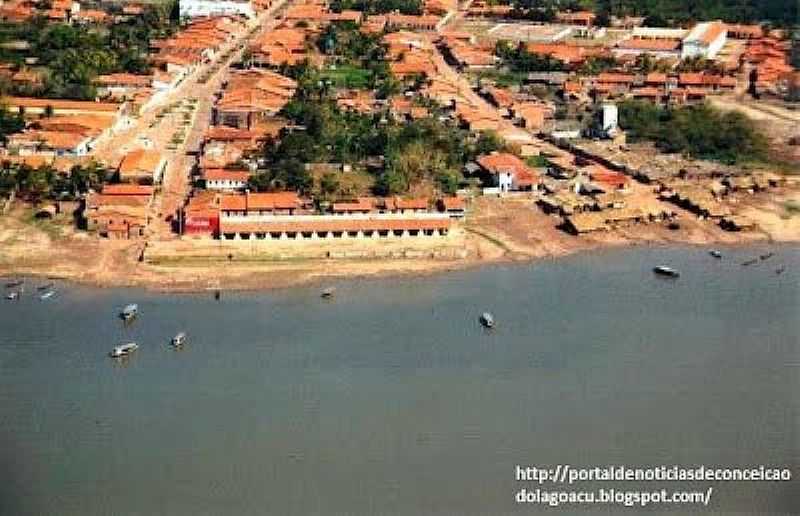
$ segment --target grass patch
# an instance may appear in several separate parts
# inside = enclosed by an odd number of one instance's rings
[[[525,159],[526,164],[532,167],[538,168],[545,167],[549,167],[549,162],[546,157],[539,155],[531,156]]]
[[[351,65],[341,65],[334,69],[328,69],[321,72],[321,77],[330,81],[335,87],[348,88],[364,89],[368,88],[373,74],[370,70],[356,67]]]
[[[528,74],[527,72],[517,72],[497,70],[486,70],[488,71],[483,71],[477,74],[477,78],[480,80],[487,80],[495,82],[499,86],[503,87],[518,86],[523,84],[527,78]]]

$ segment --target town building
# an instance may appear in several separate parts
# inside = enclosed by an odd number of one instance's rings
[[[705,22],[697,24],[682,41],[681,57],[685,59],[692,57],[701,57],[707,59],[714,59],[727,41],[727,26],[723,23],[719,21],[714,22]]]
[[[117,239],[133,239],[143,237],[147,221],[147,213],[153,198],[153,186],[126,184],[117,185],[105,185],[100,193],[92,193],[87,196],[84,212],[84,217],[88,230],[97,232],[100,236]]]
[[[181,18],[211,17],[216,16],[241,16],[247,18],[252,18],[256,16],[252,5],[249,0],[179,0],[179,12]]]
[[[530,167],[518,157],[512,154],[504,152],[493,152],[478,158],[477,163],[481,167],[484,183],[496,188],[501,192],[537,190],[541,182],[541,175]]]
[[[220,168],[213,168],[211,169],[204,169],[201,176],[203,180],[206,189],[221,191],[237,191],[244,190],[248,184],[248,180],[250,176],[250,172],[241,170],[232,170]]]
[[[118,167],[119,180],[123,182],[146,183],[152,184],[161,182],[162,177],[167,165],[167,160],[160,152],[140,148],[131,151],[124,155]]]

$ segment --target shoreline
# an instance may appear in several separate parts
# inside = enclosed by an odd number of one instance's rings
[[[210,285],[207,278],[185,278],[164,282],[171,272],[190,273],[196,266],[183,263],[178,259],[173,266],[136,265],[138,272],[123,279],[114,274],[99,277],[75,272],[71,273],[44,268],[6,266],[0,265],[0,280],[4,282],[14,279],[63,281],[101,289],[124,288],[140,288],[146,291],[159,293],[196,294],[218,290],[225,292],[257,292],[302,287],[322,286],[326,282],[395,278],[423,277],[451,272],[466,271],[489,266],[525,264],[556,260],[586,253],[641,248],[699,248],[712,246],[723,248],[744,248],[750,246],[800,246],[800,239],[776,240],[767,237],[734,241],[629,240],[597,245],[581,246],[555,253],[524,255],[518,253],[479,258],[471,257],[459,260],[407,259],[345,259],[313,260],[298,260],[307,267],[297,268],[298,261],[288,262],[289,268],[283,269],[274,267],[281,262],[255,261],[245,264],[240,262],[218,277],[219,286]],[[330,266],[348,265],[343,272],[324,271]],[[208,264],[212,266],[228,265],[223,260]],[[259,274],[259,279],[245,278],[248,274]]]
[[[26,219],[22,212],[0,219],[0,278],[26,277],[54,279],[102,288],[130,287],[159,292],[253,291],[316,285],[347,279],[423,276],[499,264],[526,263],[563,258],[580,253],[648,246],[726,247],[731,246],[800,244],[800,216],[784,214],[780,208],[784,198],[770,196],[739,207],[759,222],[756,231],[726,232],[713,222],[686,215],[680,217],[680,230],[672,231],[663,223],[637,224],[618,227],[609,231],[574,236],[557,229],[555,219],[531,207],[527,199],[479,199],[474,203],[471,215],[447,236],[433,240],[345,241],[317,243],[292,242],[271,244],[266,246],[208,240],[179,239],[143,241],[101,239],[71,228],[67,221],[39,224]],[[751,208],[759,200],[760,209]]]

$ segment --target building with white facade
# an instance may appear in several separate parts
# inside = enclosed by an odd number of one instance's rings
[[[696,25],[683,40],[681,57],[685,59],[691,57],[701,57],[707,59],[713,59],[725,45],[727,38],[727,26],[719,20],[714,22],[704,22]]]
[[[224,0],[179,0],[179,12],[181,18],[188,17],[188,18],[218,16],[241,16],[249,18],[255,18],[255,13],[251,4],[249,1]]]

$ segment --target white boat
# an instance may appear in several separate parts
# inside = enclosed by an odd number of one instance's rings
[[[42,300],[46,300],[50,298],[55,295],[56,291],[54,290],[50,290],[43,293],[39,296],[41,301]]]
[[[115,358],[120,358],[131,354],[138,349],[138,345],[133,342],[119,345],[113,348],[113,349],[109,354],[110,357]]]
[[[123,309],[120,313],[120,317],[124,320],[128,321],[134,318],[138,315],[138,304],[129,304],[123,308]]]
[[[482,325],[487,328],[493,328],[495,323],[494,324],[494,319],[491,313],[485,312],[480,316],[479,320]]]
[[[722,254],[720,251],[716,250],[713,250],[708,253],[713,257],[718,259],[722,258]]]
[[[329,288],[326,288],[322,291],[321,296],[323,298],[332,298],[336,289],[333,287],[327,287]]]
[[[186,333],[184,332],[180,332],[172,338],[171,343],[174,347],[182,347],[186,340]]]
[[[11,300],[15,300],[19,299],[19,292],[10,292],[6,295],[6,299]]]
[[[680,273],[676,270],[672,268],[665,266],[658,266],[653,268],[653,273],[664,276],[676,278],[680,276]]]

